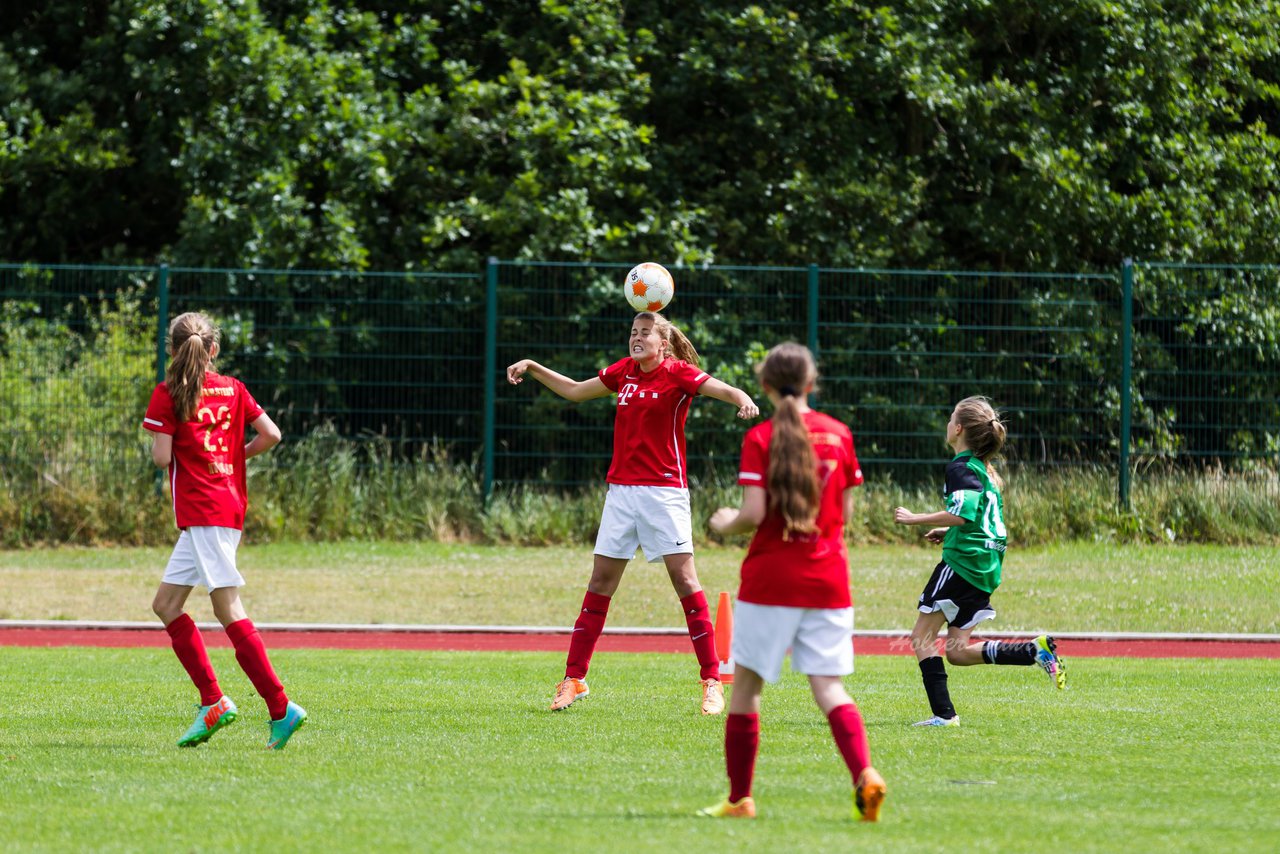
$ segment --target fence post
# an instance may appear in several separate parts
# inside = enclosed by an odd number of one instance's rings
[[[811,263],[808,268],[808,311],[807,322],[808,346],[816,361],[818,357],[818,330],[819,274],[819,265]]]
[[[157,383],[165,381],[165,350],[167,326],[167,317],[169,310],[169,267],[166,263],[159,266],[157,283],[158,297],[156,379]]]
[[[483,500],[486,508],[492,492],[494,473],[495,414],[496,400],[496,369],[497,305],[498,259],[492,256],[486,262],[485,332],[483,440]]]
[[[815,360],[818,361],[818,308],[819,286],[819,269],[817,264],[812,263],[808,266],[807,285],[807,344]],[[808,401],[810,405],[817,405],[817,394],[809,394]]]
[[[1124,258],[1122,266],[1122,341],[1121,414],[1119,460],[1119,480],[1118,497],[1120,508],[1126,511],[1130,509],[1130,449],[1131,427],[1133,331],[1133,258]]]
[[[157,331],[156,382],[161,383],[165,380],[166,357],[165,350],[169,308],[169,265],[161,264],[158,271],[157,282]],[[166,474],[164,469],[156,468],[154,488],[156,496],[163,495],[163,491]]]

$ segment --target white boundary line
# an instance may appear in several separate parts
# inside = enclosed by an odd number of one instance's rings
[[[257,623],[257,629],[285,632],[418,633],[543,634],[555,635],[570,634],[572,627],[466,625],[305,623]],[[1144,632],[1053,632],[1054,639],[1117,641],[1215,641],[1271,643],[1280,642],[1280,634],[1250,633],[1166,633]],[[7,620],[0,620],[0,629],[66,629],[133,630],[162,629],[158,621],[27,620]],[[603,634],[657,636],[684,636],[688,629],[668,627],[606,627]],[[904,638],[910,634],[906,629],[880,630],[853,630],[854,637],[877,637]],[[976,636],[991,638],[1021,638],[1042,632],[1030,629],[1021,631],[975,631]],[[221,624],[203,622],[197,625],[203,630],[218,630]]]

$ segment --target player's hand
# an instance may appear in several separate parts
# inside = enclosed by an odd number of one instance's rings
[[[759,409],[757,405],[754,401],[749,400],[746,404],[742,405],[738,410],[737,417],[744,420],[749,420],[759,416]]]
[[[895,523],[909,525],[915,523],[916,515],[904,507],[899,506],[895,509],[894,516]]]
[[[737,510],[730,507],[721,507],[715,511],[709,519],[708,524],[711,530],[717,534],[724,533],[724,529],[737,517]]]
[[[948,529],[944,527],[940,527],[931,529],[924,535],[926,539],[936,544],[942,544]]]
[[[508,382],[513,385],[517,385],[521,383],[523,379],[523,374],[527,372],[533,361],[525,358],[509,366],[506,370],[506,374]]]

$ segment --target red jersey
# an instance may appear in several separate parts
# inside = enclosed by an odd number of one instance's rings
[[[205,375],[202,393],[193,420],[178,423],[173,401],[165,384],[160,382],[154,389],[142,426],[148,430],[173,436],[172,460],[169,466],[170,487],[178,529],[194,526],[214,526],[242,529],[247,503],[244,443],[245,426],[258,418],[264,411],[239,380],[210,372]]]
[[[851,606],[846,545],[843,534],[844,517],[843,496],[846,489],[864,482],[849,428],[832,417],[811,410],[802,415],[817,457],[821,496],[816,523],[819,531],[806,535],[792,534],[790,539],[784,538],[785,524],[780,514],[770,508],[754,534],[742,566],[738,600],[757,604],[806,608],[843,608]],[[744,440],[738,484],[766,489],[770,442],[774,425],[771,419],[750,429]]]
[[[682,360],[668,358],[648,374],[641,371],[635,359],[627,357],[599,371],[599,378],[606,387],[617,394],[612,462],[606,478],[608,483],[626,485],[688,487],[685,426],[690,405],[699,388],[710,378],[708,374]]]

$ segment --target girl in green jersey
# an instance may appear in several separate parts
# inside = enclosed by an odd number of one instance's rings
[[[1040,665],[1060,689],[1065,686],[1065,663],[1057,657],[1055,639],[1044,634],[1029,642],[969,642],[973,629],[981,622],[996,617],[989,596],[1000,585],[1002,562],[1007,540],[1003,514],[1002,482],[991,462],[1005,444],[1007,431],[997,412],[984,397],[969,397],[957,403],[947,424],[946,441],[956,454],[945,472],[944,510],[920,515],[900,506],[894,512],[898,524],[931,526],[924,536],[932,542],[942,544],[942,557],[919,598],[917,619],[910,636],[933,715],[916,726],[959,726],[959,719],[950,699],[945,668],[935,643],[942,625],[947,623],[946,660],[956,666],[984,664]]]

